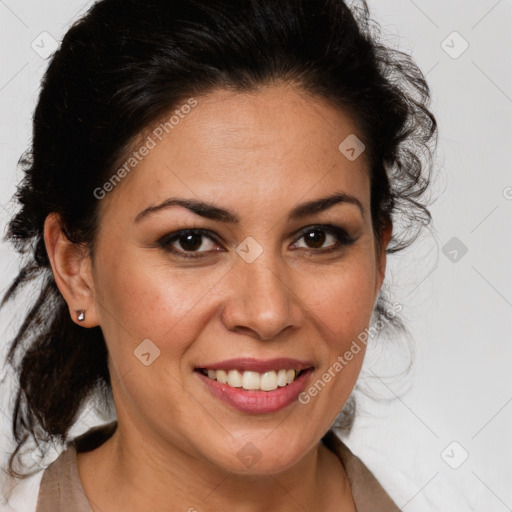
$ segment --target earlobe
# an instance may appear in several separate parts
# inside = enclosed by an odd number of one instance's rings
[[[99,325],[96,308],[91,262],[84,245],[74,243],[68,239],[61,226],[60,217],[57,213],[51,213],[46,218],[44,228],[44,239],[54,278],[57,285],[68,306],[71,318],[76,323],[85,327],[91,327]]]

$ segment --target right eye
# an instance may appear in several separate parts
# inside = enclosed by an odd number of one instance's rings
[[[207,230],[197,229],[188,229],[172,233],[161,238],[158,243],[165,250],[184,258],[196,258],[205,257],[204,253],[196,255],[195,253],[201,253],[218,252],[220,248],[214,249],[219,246],[215,241],[213,234]]]

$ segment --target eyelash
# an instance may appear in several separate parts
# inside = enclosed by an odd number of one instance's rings
[[[172,243],[187,235],[202,235],[217,243],[216,237],[211,231],[203,229],[185,229],[163,237],[158,241],[158,245],[166,251],[177,255],[185,259],[196,259],[206,257],[201,253],[208,253],[211,251],[187,251],[177,250],[171,247]],[[338,243],[326,249],[319,249],[309,248],[314,252],[319,252],[323,254],[332,252],[354,243],[355,239],[348,235],[345,230],[336,226],[328,224],[329,225],[317,225],[309,226],[303,229],[293,243],[295,244],[308,233],[314,231],[322,231],[335,237]]]

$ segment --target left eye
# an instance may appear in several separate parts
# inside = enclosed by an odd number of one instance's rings
[[[328,250],[335,249],[342,245],[347,245],[353,242],[353,241],[343,229],[332,226],[332,227],[311,227],[304,231],[302,233],[298,241],[304,240],[306,245],[297,245],[297,241],[294,245],[294,247],[303,247],[307,249],[317,249],[328,248]],[[331,243],[327,243],[327,248],[323,245],[331,239]]]

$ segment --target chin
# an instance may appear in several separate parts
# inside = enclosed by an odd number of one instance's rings
[[[219,448],[222,452],[208,457],[212,463],[226,471],[242,475],[261,475],[278,474],[289,469],[299,462],[305,454],[306,448],[301,449],[296,443],[292,444],[278,436],[268,438],[269,434],[267,432],[257,438],[253,435],[245,435],[243,440],[234,440],[230,438],[229,442],[221,443]]]

